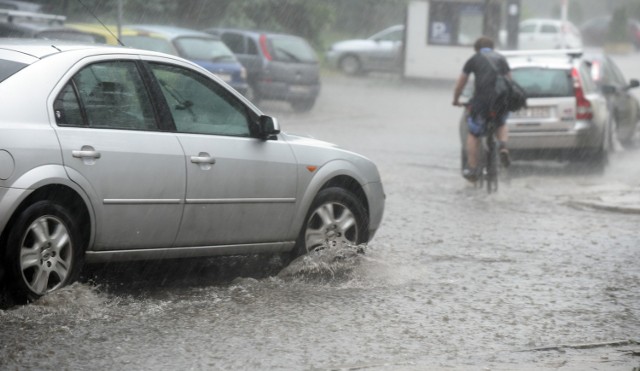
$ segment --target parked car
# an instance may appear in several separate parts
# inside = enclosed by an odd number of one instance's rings
[[[203,32],[177,27],[153,25],[127,25],[128,33],[122,35],[122,40],[125,46],[174,54],[194,62],[217,75],[227,83],[242,94],[246,94],[248,89],[247,76],[246,70],[233,53],[219,38]]]
[[[611,20],[611,16],[600,16],[592,19],[584,23],[580,28],[583,38],[585,44],[591,46],[603,46],[606,42]],[[638,49],[640,49],[640,21],[635,19],[628,19],[629,35],[629,41]]]
[[[589,62],[591,70],[591,76],[601,93],[605,95],[609,102],[609,109],[613,120],[612,124],[616,131],[617,137],[622,144],[628,147],[633,144],[634,137],[638,128],[638,123],[640,120],[640,104],[638,100],[631,92],[631,90],[640,86],[640,81],[636,79],[627,80],[617,66],[607,54],[590,52],[585,55],[584,59]]]
[[[366,39],[358,39],[341,41],[334,44],[330,47],[326,55],[329,64],[347,74],[353,75],[365,73],[371,71],[400,71],[402,59],[402,48],[404,40],[404,25],[395,25],[379,32]]]
[[[4,22],[0,24],[0,38],[34,38],[52,40],[62,40],[80,42],[93,43],[97,40],[90,34],[64,26],[52,26],[40,23],[22,23]]]
[[[507,121],[509,132],[508,147],[513,159],[587,160],[598,168],[604,168],[608,160],[608,154],[613,145],[613,123],[606,98],[598,89],[591,76],[590,64],[579,51],[525,51],[521,52],[504,52],[510,65],[512,77],[527,93],[527,107],[510,114]],[[466,162],[465,138],[467,134],[466,111],[460,122],[463,167]]]
[[[234,29],[211,28],[204,31],[210,34],[219,36],[233,52],[247,70],[249,83],[251,90],[250,99],[255,102],[262,100],[279,100],[289,102],[295,111],[309,111],[314,105],[321,89],[318,58],[312,47],[302,38],[294,35]]]
[[[161,53],[127,48],[33,40],[0,40],[0,269],[4,269],[4,280],[19,300],[33,299],[74,281],[84,262],[195,257],[225,254],[282,253],[303,254],[317,248],[369,242],[381,223],[385,198],[377,166],[364,157],[324,142],[282,133],[276,119],[265,115],[245,98],[207,70],[184,59]]]
[[[518,45],[519,49],[523,50],[536,49],[573,49],[582,48],[582,37],[579,30],[570,22],[551,19],[531,19],[521,22],[519,26]]]
[[[54,40],[64,40],[80,42],[94,42],[96,41],[91,34],[83,32],[64,26],[64,22],[67,17],[62,16],[28,11],[0,9],[0,38],[34,38]],[[27,9],[39,9],[39,6],[35,6]],[[9,1],[7,7],[13,3]],[[19,6],[22,2],[16,2]]]

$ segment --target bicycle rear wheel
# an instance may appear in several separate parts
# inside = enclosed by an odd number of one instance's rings
[[[487,138],[486,166],[486,187],[488,193],[490,194],[498,191],[498,166],[499,162],[497,144],[497,140],[494,133],[491,133]]]

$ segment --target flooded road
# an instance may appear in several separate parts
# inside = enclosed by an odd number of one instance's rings
[[[225,258],[168,262],[117,264],[88,268],[83,281],[29,305],[0,310],[0,369],[172,369],[375,370],[492,369],[630,370],[640,365],[640,289],[639,214],[602,211],[574,202],[614,189],[636,189],[640,184],[640,149],[617,151],[603,176],[576,164],[545,162],[515,163],[497,194],[489,196],[470,187],[460,176],[458,120],[462,110],[451,106],[451,84],[409,84],[396,77],[383,75],[348,79],[332,73],[325,76],[322,94],[315,108],[308,114],[294,114],[288,106],[267,102],[260,108],[278,117],[285,131],[313,136],[362,153],[378,163],[388,198],[382,227],[369,246],[339,250],[327,249],[295,261],[285,269],[278,257]]]

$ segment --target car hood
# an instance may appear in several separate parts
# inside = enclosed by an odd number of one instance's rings
[[[283,138],[289,143],[297,159],[299,164],[313,164],[321,168],[326,165],[337,162],[342,162],[341,168],[348,168],[352,170],[350,174],[363,183],[380,182],[380,176],[376,166],[370,159],[357,153],[341,148],[335,144],[307,137],[282,133]]]

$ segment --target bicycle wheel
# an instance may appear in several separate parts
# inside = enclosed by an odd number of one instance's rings
[[[497,141],[494,133],[490,133],[487,138],[486,168],[486,184],[488,193],[497,192],[498,188],[498,158]]]

